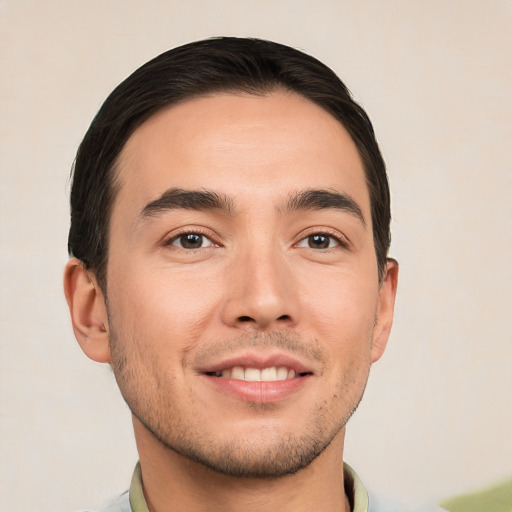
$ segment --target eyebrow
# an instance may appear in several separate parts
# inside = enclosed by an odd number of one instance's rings
[[[328,209],[333,209],[347,212],[356,216],[366,228],[366,222],[362,210],[356,202],[347,194],[320,189],[308,189],[308,190],[296,192],[290,196],[286,205],[286,211],[293,211],[319,210]]]
[[[171,188],[166,191],[157,199],[149,203],[144,207],[139,216],[139,220],[146,218],[155,216],[169,210],[177,209],[194,210],[216,210],[231,215],[233,214],[233,203],[231,199],[224,195],[212,191],[204,190],[186,190],[178,188]]]
[[[139,221],[147,218],[156,216],[169,210],[180,209],[202,211],[215,210],[230,216],[235,214],[233,200],[228,196],[209,190],[188,190],[177,188],[171,188],[166,191],[157,199],[149,203],[144,207],[139,215]],[[355,215],[366,228],[366,222],[360,206],[347,194],[320,189],[309,189],[292,193],[286,203],[284,212],[331,209],[340,210]]]

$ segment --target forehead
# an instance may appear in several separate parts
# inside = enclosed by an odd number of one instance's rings
[[[161,110],[140,126],[128,140],[118,160],[117,177],[120,187],[113,214],[119,209],[140,208],[170,188],[214,190],[240,200],[258,197],[265,202],[271,202],[290,190],[313,188],[328,188],[355,196],[364,211],[369,209],[369,200],[362,163],[357,148],[345,128],[330,114],[312,102],[294,93],[276,92],[268,95],[220,94],[197,98]]]

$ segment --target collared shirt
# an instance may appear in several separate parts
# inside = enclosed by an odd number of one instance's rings
[[[344,463],[344,475],[345,491],[352,506],[352,512],[397,512],[411,509],[400,506],[395,503],[386,500],[384,501],[372,495],[370,498],[364,485],[356,473],[348,464]],[[124,493],[100,512],[149,512],[143,491],[141,469],[138,463],[133,474],[129,491]],[[414,509],[418,512],[441,512],[445,510],[435,506],[428,506]]]
[[[348,464],[344,463],[345,486],[345,490],[352,506],[352,512],[368,512],[368,494],[362,482],[356,473]],[[143,491],[140,464],[137,464],[133,474],[129,492],[129,502],[132,512],[149,512]],[[105,512],[109,512],[108,508]]]

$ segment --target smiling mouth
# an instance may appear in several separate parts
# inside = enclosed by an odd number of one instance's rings
[[[251,382],[269,382],[284,381],[304,376],[311,375],[311,372],[297,373],[294,369],[282,366],[278,367],[270,367],[259,369],[260,368],[235,366],[234,367],[213,372],[207,372],[207,375],[219,378],[237,380]]]

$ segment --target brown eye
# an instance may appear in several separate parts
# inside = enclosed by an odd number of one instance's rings
[[[339,246],[341,245],[340,241],[333,236],[321,233],[316,233],[306,237],[299,242],[298,247],[305,247],[313,249],[327,249]]]
[[[316,235],[312,235],[308,237],[308,245],[310,248],[323,249],[328,248],[330,244],[330,237],[323,235],[318,234]]]
[[[185,233],[178,236],[171,240],[170,245],[177,246],[184,249],[197,249],[212,246],[212,243],[210,239],[203,235],[198,233]]]

